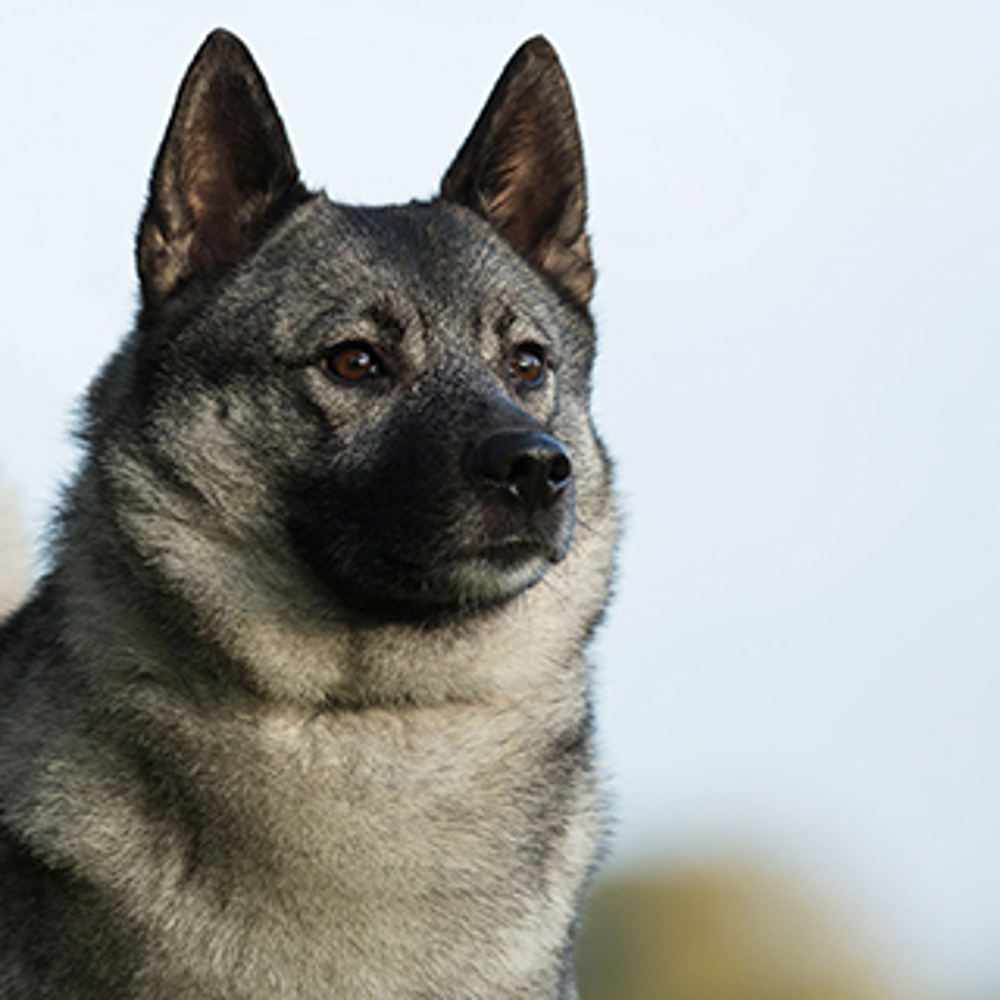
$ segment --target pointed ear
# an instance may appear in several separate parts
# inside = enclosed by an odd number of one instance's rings
[[[583,307],[590,301],[595,277],[586,231],[586,194],[581,142],[569,85],[553,47],[540,35],[525,42],[508,63],[471,132],[442,181],[441,197],[462,204],[488,218],[508,239],[514,247]]]
[[[192,278],[214,275],[232,266],[259,241],[266,229],[289,207],[306,197],[282,123],[263,78],[247,48],[233,35],[220,29],[207,36],[185,75],[152,173],[147,204],[140,224],[136,252],[144,303],[147,308],[159,305]]]

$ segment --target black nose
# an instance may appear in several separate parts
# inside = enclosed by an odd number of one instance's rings
[[[468,458],[467,470],[474,482],[485,484],[503,491],[532,511],[552,504],[569,483],[572,476],[572,464],[566,451],[556,439],[546,434],[520,431],[501,431],[491,435],[475,447]]]

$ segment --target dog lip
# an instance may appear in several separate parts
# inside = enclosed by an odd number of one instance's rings
[[[496,564],[511,566],[542,556],[552,558],[553,546],[538,540],[518,537],[487,545],[468,553],[466,558],[483,560]]]
[[[538,539],[514,537],[474,547],[464,548],[433,560],[423,561],[382,552],[382,559],[391,572],[402,574],[412,579],[424,579],[433,577],[442,572],[446,573],[452,568],[473,564],[487,564],[501,570],[515,569],[529,562],[540,559],[552,562],[560,562],[561,554],[554,544]]]

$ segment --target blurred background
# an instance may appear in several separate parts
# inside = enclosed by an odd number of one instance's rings
[[[592,3],[581,0],[329,0],[325,3],[107,0],[5,0],[0,8],[0,478],[0,592],[19,592],[28,576],[15,539],[23,529],[39,571],[47,513],[76,459],[68,431],[80,391],[129,326],[136,301],[131,244],[148,174],[182,71],[208,29],[225,24],[247,40],[267,75],[307,180],[341,200],[377,203],[431,195],[507,58],[525,37],[543,31],[558,47],[574,87],[587,148],[601,339],[595,415],[616,458],[627,523],[615,604],[594,651],[602,750],[614,803],[615,835],[586,918],[579,956],[584,1000],[993,1000],[1000,997],[1000,612],[1000,193],[1000,5],[984,1],[722,0]]]

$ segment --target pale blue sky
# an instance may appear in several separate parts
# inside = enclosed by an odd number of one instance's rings
[[[986,2],[478,2],[256,3],[6,2],[0,12],[0,198],[3,317],[0,321],[0,471],[18,490],[36,534],[74,457],[66,436],[72,407],[93,371],[129,326],[135,297],[131,242],[149,168],[181,74],[205,32],[222,23],[244,36],[267,74],[307,179],[343,200],[378,202],[430,195],[510,52],[528,35],[543,30],[559,48],[577,94],[590,173],[601,336],[596,413],[617,459],[628,522],[616,604],[596,650],[603,747],[619,802],[618,857],[647,853],[679,859],[740,852],[772,860],[825,891],[899,971],[945,998],[1000,985],[1000,725],[1000,391],[1000,194],[1000,7]]]

